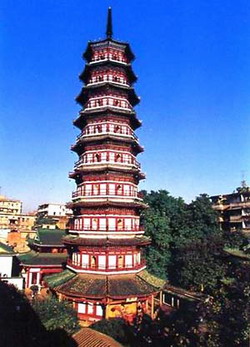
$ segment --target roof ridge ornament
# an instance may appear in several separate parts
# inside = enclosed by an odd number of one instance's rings
[[[113,34],[112,25],[112,10],[110,6],[108,9],[107,23],[106,34],[107,38],[111,39]]]

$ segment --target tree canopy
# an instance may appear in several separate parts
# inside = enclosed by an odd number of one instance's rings
[[[64,329],[70,336],[79,329],[77,313],[73,308],[71,304],[65,300],[59,301],[54,297],[49,297],[42,300],[37,299],[33,301],[32,306],[34,310],[39,317],[42,323],[47,330]]]
[[[189,204],[185,203],[182,198],[173,198],[165,189],[157,192],[143,192],[144,200],[148,205],[148,209],[144,213],[143,218],[146,234],[151,237],[152,243],[146,251],[148,270],[154,274],[166,279],[172,284],[189,290],[200,291],[210,295],[213,299],[209,306],[203,307],[202,324],[197,324],[200,318],[194,311],[192,320],[180,310],[174,315],[169,317],[169,321],[162,322],[167,328],[168,334],[164,341],[169,343],[173,346],[222,347],[247,346],[250,333],[249,321],[250,311],[248,302],[250,294],[249,261],[246,257],[234,257],[235,252],[228,252],[227,248],[241,249],[243,251],[249,248],[249,243],[245,236],[239,232],[234,233],[221,231],[218,224],[217,212],[213,210],[208,194],[202,194]]]

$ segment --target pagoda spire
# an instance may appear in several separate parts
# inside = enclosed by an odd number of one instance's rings
[[[112,10],[110,6],[108,9],[107,23],[106,34],[107,38],[112,38],[113,33],[112,26]]]

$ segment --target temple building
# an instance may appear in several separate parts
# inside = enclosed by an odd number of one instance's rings
[[[44,285],[43,281],[44,276],[52,275],[63,271],[67,256],[67,251],[64,244],[62,243],[62,239],[65,234],[65,230],[57,229],[53,230],[49,229],[45,229],[39,228],[34,239],[29,239],[28,244],[30,251],[26,253],[19,255],[19,259],[20,265],[22,269],[22,275],[25,280],[25,288],[29,288],[35,285],[37,285],[39,292]]]
[[[144,229],[140,222],[140,213],[146,206],[138,194],[138,182],[145,177],[136,158],[143,150],[134,132],[141,124],[136,115],[134,108],[140,101],[134,90],[133,85],[136,80],[131,64],[135,57],[128,43],[113,40],[111,10],[109,8],[106,36],[103,40],[89,42],[83,56],[86,61],[85,69],[80,75],[80,80],[85,84],[76,100],[82,107],[78,117],[73,124],[81,130],[72,149],[79,157],[70,176],[76,183],[77,188],[68,207],[74,211],[68,234],[63,241],[68,250],[67,268],[64,272],[45,278],[49,286],[62,298],[72,301],[80,319],[88,324],[103,318],[122,317],[131,322],[139,310],[154,315],[155,299],[163,282],[150,275],[146,270],[144,255],[144,247],[150,244],[150,240],[144,236]]]

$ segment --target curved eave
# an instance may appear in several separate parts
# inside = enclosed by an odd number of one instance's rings
[[[136,94],[133,88],[123,85],[117,83],[109,82],[101,82],[103,83],[83,87],[79,95],[75,98],[76,102],[80,104],[82,106],[84,106],[89,99],[90,98],[89,94],[90,90],[96,90],[100,89],[105,91],[106,92],[108,97],[108,92],[114,90],[121,90],[119,89],[125,90],[128,94],[128,100],[132,106],[136,106],[140,101],[140,99]]]
[[[94,117],[100,114],[102,115],[103,114],[109,112],[115,115],[118,114],[125,115],[129,116],[131,121],[132,127],[134,130],[138,128],[142,125],[142,123],[136,116],[136,115],[135,111],[131,110],[132,111],[126,110],[114,109],[111,107],[103,107],[103,108],[92,110],[84,110],[80,111],[79,115],[80,116],[73,121],[74,126],[75,126],[82,130],[82,129],[86,124],[87,126],[87,118],[90,117]]]
[[[113,171],[118,172],[116,171],[123,173],[123,172],[128,173],[134,176],[140,180],[141,179],[145,179],[145,174],[137,169],[116,168],[115,167],[106,166],[105,168],[101,167],[94,168],[76,169],[72,172],[69,173],[69,178],[75,178],[83,173],[87,173],[89,172],[90,174],[94,172],[104,172]]]
[[[76,144],[75,144],[71,146],[71,150],[75,152],[79,155],[81,155],[82,154],[84,150],[86,145],[90,145],[90,143],[97,143],[95,142],[110,140],[115,142],[119,142],[128,143],[132,144],[133,150],[135,155],[136,155],[143,152],[144,148],[134,139],[130,138],[122,138],[118,136],[115,136],[107,134],[106,135],[98,136],[93,136],[85,138],[79,139]]]
[[[34,243],[28,245],[30,246],[34,246],[43,248],[44,247],[49,248],[47,247],[54,248],[63,248],[64,246],[64,244],[53,244],[55,245],[51,244],[43,244],[34,242]]]
[[[78,207],[103,207],[101,206],[110,207],[125,207],[143,209],[149,208],[148,207],[145,203],[141,202],[116,202],[110,201],[108,198],[106,201],[92,202],[83,201],[73,202],[67,203],[67,207],[72,209]]]
[[[125,53],[129,60],[129,61],[133,61],[135,58],[135,56],[132,51],[130,47],[129,43],[124,42],[115,40],[111,38],[105,38],[107,39],[96,41],[89,41],[86,49],[83,55],[83,58],[87,61],[89,62],[92,56],[93,50],[93,48],[92,47],[100,45],[100,44],[109,43],[109,42],[114,43],[118,45],[120,45],[125,48]]]
[[[122,65],[118,62],[114,61],[105,61],[101,61],[97,63],[96,63],[95,67],[93,65],[87,64],[86,65],[83,71],[79,76],[79,79],[85,83],[86,85],[90,76],[90,72],[94,69],[98,67],[102,67],[103,66],[106,68],[111,68],[114,66],[121,67],[126,70],[126,73],[129,78],[130,83],[132,84],[136,82],[137,81],[137,77],[133,71],[132,67],[130,64],[126,65]]]
[[[117,299],[138,298],[146,297],[150,295],[154,295],[158,293],[159,289],[144,280],[137,275],[128,274],[124,275],[123,274],[117,275],[97,275],[93,276],[80,274],[81,275],[77,275],[68,281],[54,288],[58,292],[63,294],[69,297],[76,298],[89,298],[98,299],[103,298],[106,302],[107,298]]]
[[[73,238],[68,238],[66,237],[62,239],[66,246],[67,245],[86,246],[103,246],[107,247],[124,246],[143,246],[148,245],[152,242],[150,240],[143,238],[142,240],[136,239],[93,239],[77,237]]]

